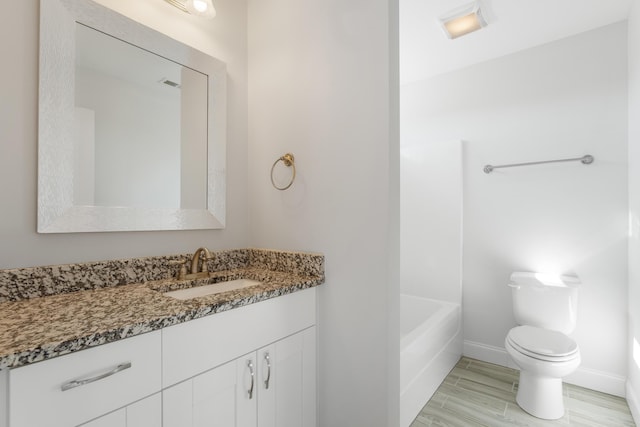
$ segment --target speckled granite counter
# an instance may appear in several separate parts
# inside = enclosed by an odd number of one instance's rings
[[[190,254],[131,260],[44,267],[29,269],[0,270],[0,299],[0,330],[0,368],[13,368],[147,332],[319,285],[324,282],[324,259],[323,255],[252,249],[215,252],[216,258],[208,263],[213,278],[224,280],[244,278],[260,281],[260,285],[183,301],[163,295],[162,291],[184,287],[186,283],[167,278],[175,275],[175,267],[167,267],[168,261],[188,258]],[[145,268],[127,269],[129,265],[154,265],[152,269]],[[127,280],[112,279],[119,274],[126,276]]]

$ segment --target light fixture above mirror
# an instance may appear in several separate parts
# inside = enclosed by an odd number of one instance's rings
[[[211,19],[216,16],[216,11],[213,5],[212,0],[164,0],[177,8],[187,13],[188,13],[205,18]]]

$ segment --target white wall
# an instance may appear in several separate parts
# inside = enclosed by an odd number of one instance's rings
[[[207,245],[212,249],[242,247],[247,246],[247,67],[246,2],[242,0],[215,0],[219,16],[210,21],[185,14],[163,1],[151,0],[99,0],[102,4],[226,62],[228,71],[227,226],[225,230],[157,232],[43,235],[36,234],[37,130],[39,1],[27,0],[15,4],[10,13],[0,14],[0,52],[12,65],[0,68],[0,80],[11,83],[0,85],[0,170],[3,178],[0,182],[0,198],[2,202],[0,229],[0,268],[6,268],[167,254],[194,251],[198,246]]]
[[[400,283],[401,293],[457,303],[462,303],[462,290],[462,141],[424,141],[420,131],[422,125],[411,120],[401,122],[401,244]]]
[[[466,354],[503,364],[507,363],[503,342],[508,330],[515,325],[507,282],[512,271],[541,271],[576,274],[582,279],[577,328],[574,335],[582,351],[582,369],[569,381],[617,394],[623,394],[626,371],[627,320],[623,309],[626,305],[627,145],[626,23],[616,24],[403,87],[403,123],[410,121],[424,142],[461,139],[466,141],[464,163],[463,301],[465,348]],[[488,176],[482,166],[582,156],[587,153],[595,156],[595,163],[589,166],[573,163],[497,170]]]
[[[629,263],[628,323],[629,327],[628,350],[628,360],[627,399],[636,423],[640,423],[640,265],[638,261],[640,254],[640,123],[638,119],[640,115],[640,4],[635,1],[628,23],[629,36],[628,40],[629,82],[629,143],[628,147],[629,173],[629,212],[630,216]]]
[[[399,331],[397,327],[397,262],[397,210],[398,152],[395,118],[397,71],[389,67],[397,64],[397,35],[397,2],[392,0],[316,1],[284,0],[249,0],[249,74],[250,88],[249,123],[250,239],[252,246],[323,252],[326,258],[326,283],[319,289],[319,425],[328,427],[397,425],[399,392]],[[272,187],[269,176],[273,162],[288,151],[296,158],[297,176],[292,188],[281,192]],[[394,331],[387,331],[388,324],[394,325]]]

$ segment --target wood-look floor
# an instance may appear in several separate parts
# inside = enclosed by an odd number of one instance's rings
[[[622,427],[635,426],[634,422],[625,399],[564,383],[565,416],[559,420],[549,421],[536,418],[523,411],[515,402],[519,371],[463,357],[449,374],[412,424],[411,427],[441,426],[456,427],[474,427],[478,426],[495,427],[527,426],[536,427],[541,426]]]

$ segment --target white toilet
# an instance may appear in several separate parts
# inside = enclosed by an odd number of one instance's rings
[[[520,378],[516,401],[523,410],[539,418],[551,420],[561,418],[564,414],[564,407],[562,389],[562,378],[575,371],[581,362],[578,344],[566,335],[575,330],[577,299],[579,280],[575,277],[563,276],[559,277],[530,273],[515,272],[511,276],[509,285],[512,290],[513,310],[518,326],[511,329],[505,340],[506,351],[520,369]]]

